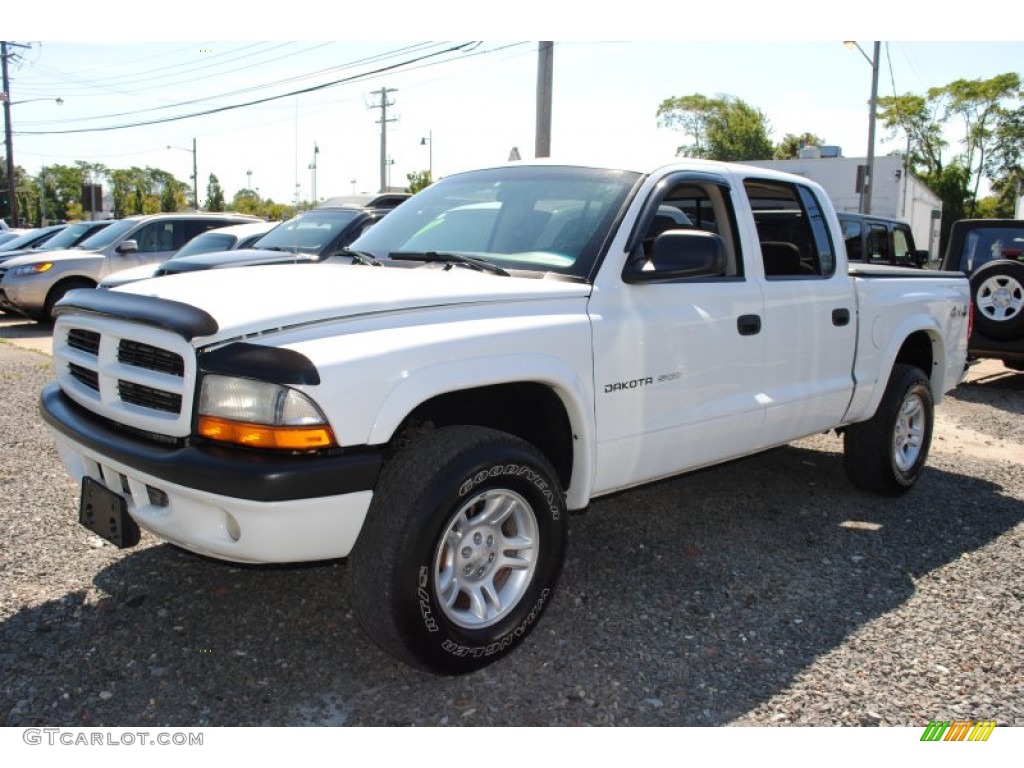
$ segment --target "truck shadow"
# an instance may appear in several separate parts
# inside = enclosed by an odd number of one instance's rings
[[[1016,416],[1024,416],[1024,372],[1015,372],[1008,369],[1004,369],[997,373],[985,376],[963,383],[946,395],[949,398],[964,402],[982,404]]]
[[[506,659],[467,677],[439,678],[402,666],[366,641],[351,612],[344,561],[296,567],[242,567],[211,561],[150,540],[96,575],[94,583],[110,597],[91,601],[83,590],[18,612],[0,625],[0,672],[7,690],[34,691],[16,709],[11,725],[210,726],[249,725],[721,725],[741,717],[789,686],[802,671],[866,624],[904,605],[915,593],[915,580],[987,544],[1024,520],[1024,504],[990,483],[931,467],[914,492],[894,500],[859,494],[844,481],[840,454],[801,447],[787,448],[598,501],[585,514],[572,517],[570,554],[554,600],[533,635]],[[970,493],[973,504],[959,510],[948,501]],[[66,671],[72,664],[80,672],[69,680]]]

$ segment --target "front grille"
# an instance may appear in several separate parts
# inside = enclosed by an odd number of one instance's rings
[[[100,334],[95,332],[82,329],[71,329],[68,333],[67,341],[68,346],[88,353],[94,355],[98,354],[100,339]]]
[[[180,355],[148,344],[122,339],[118,346],[118,361],[123,364],[182,377],[184,373],[184,361]]]
[[[71,376],[79,382],[89,388],[95,391],[99,391],[99,381],[97,372],[73,363],[69,363],[69,371]]]
[[[80,406],[108,423],[145,440],[173,443],[188,438],[192,429],[191,416],[193,404],[195,373],[195,353],[185,338],[164,329],[104,316],[85,315],[70,311],[58,316],[54,329],[54,369],[62,389]]]
[[[181,412],[182,395],[123,380],[118,380],[118,391],[120,398],[123,402],[155,410],[177,414]]]

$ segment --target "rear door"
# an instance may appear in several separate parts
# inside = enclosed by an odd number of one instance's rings
[[[852,281],[845,270],[838,270],[835,249],[825,215],[826,207],[811,186],[775,180],[748,178],[745,183],[761,247],[761,274],[757,276],[764,294],[762,341],[765,345],[762,388],[758,396],[766,407],[763,447],[779,444],[833,427],[845,412],[853,390],[852,370],[856,338],[856,311]]]

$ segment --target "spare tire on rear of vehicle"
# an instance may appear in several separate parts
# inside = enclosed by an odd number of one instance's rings
[[[996,260],[983,265],[970,277],[972,301],[974,308],[974,326],[977,331],[993,339],[1009,340],[1024,334],[1024,264],[1007,260]]]

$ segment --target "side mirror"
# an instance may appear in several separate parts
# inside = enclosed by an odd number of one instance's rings
[[[138,244],[136,240],[132,239],[126,239],[115,248],[116,253],[126,254],[138,252]]]
[[[669,230],[657,236],[648,255],[644,254],[639,260],[633,260],[622,278],[628,283],[649,282],[690,278],[723,276],[726,272],[727,260],[725,244],[719,235],[700,230]]]
[[[916,250],[914,253],[914,264],[919,267],[925,267],[930,259],[930,253],[926,250]]]

